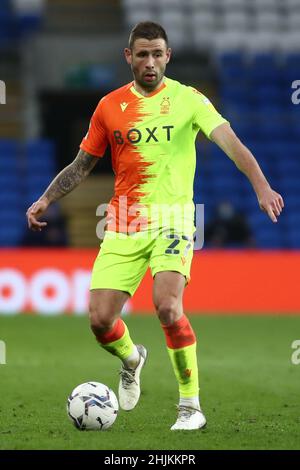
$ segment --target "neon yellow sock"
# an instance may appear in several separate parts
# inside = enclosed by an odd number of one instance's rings
[[[97,339],[101,346],[106,350],[119,358],[124,361],[130,356],[134,354],[136,347],[131,338],[128,329],[126,325],[122,319],[118,319],[114,326],[110,331],[99,337]]]
[[[198,369],[196,351],[196,342],[194,344],[178,349],[167,348],[176,378],[179,384],[179,391],[180,397],[186,397],[186,398],[198,396],[199,390],[199,386]]]

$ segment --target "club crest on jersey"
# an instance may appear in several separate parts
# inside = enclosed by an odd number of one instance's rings
[[[161,114],[169,114],[170,110],[170,98],[168,97],[164,97],[160,105],[161,106],[160,113]]]

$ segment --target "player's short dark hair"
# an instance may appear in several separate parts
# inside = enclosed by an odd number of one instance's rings
[[[165,40],[167,47],[168,45],[168,38],[166,32],[162,26],[153,22],[148,21],[144,22],[140,22],[135,25],[131,31],[129,38],[129,47],[131,50],[136,39],[141,38],[150,40],[157,39],[161,38]]]

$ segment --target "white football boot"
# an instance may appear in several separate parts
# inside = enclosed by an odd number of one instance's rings
[[[206,424],[206,419],[204,415],[200,409],[184,406],[179,405],[178,408],[178,417],[176,422],[171,428],[171,430],[195,430],[203,428]]]
[[[147,351],[145,347],[141,345],[136,345],[137,348],[140,355],[140,360],[138,366],[134,369],[126,369],[123,364],[120,373],[119,392],[119,402],[120,406],[123,410],[128,411],[132,410],[137,404],[140,396],[140,374],[143,367],[145,363],[147,355]]]

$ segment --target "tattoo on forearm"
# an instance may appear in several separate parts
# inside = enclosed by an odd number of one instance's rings
[[[92,156],[85,152],[80,151],[74,161],[60,172],[51,183],[43,195],[51,202],[53,202],[59,199],[70,192],[82,182],[90,172],[97,162],[97,158]]]

